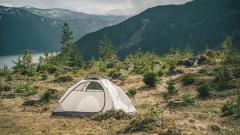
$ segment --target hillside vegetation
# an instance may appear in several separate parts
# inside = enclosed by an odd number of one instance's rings
[[[226,36],[231,36],[235,45],[239,48],[239,35],[240,27],[239,23],[240,13],[240,4],[239,0],[194,0],[183,5],[170,5],[154,7],[146,10],[138,15],[134,16],[119,24],[110,27],[104,28],[96,32],[90,33],[79,39],[77,43],[82,53],[86,58],[90,58],[93,56],[98,57],[98,47],[99,41],[104,33],[108,34],[112,38],[113,42],[117,44],[120,51],[119,54],[122,57],[131,52],[140,48],[144,50],[152,51],[158,54],[163,54],[171,48],[178,48],[183,49],[189,46],[196,52],[202,51],[207,48],[215,49],[219,49]]]
[[[99,47],[99,58],[86,61],[83,58],[78,52],[78,47],[73,43],[72,33],[69,29],[68,24],[64,24],[63,28],[61,53],[56,56],[46,53],[36,65],[32,63],[32,55],[26,50],[22,57],[16,60],[14,68],[10,70],[6,67],[0,71],[0,91],[1,95],[0,104],[0,130],[1,134],[95,134],[150,134],[169,135],[188,134],[231,135],[240,134],[240,84],[239,80],[240,74],[240,55],[239,50],[235,48],[231,38],[226,38],[222,44],[223,48],[218,50],[212,50],[208,49],[194,54],[189,47],[183,50],[175,49],[171,49],[166,55],[158,55],[152,52],[147,52],[139,50],[126,56],[126,59],[119,59],[117,54],[118,50],[110,38],[106,34],[101,41]],[[134,116],[126,114],[120,110],[101,113],[91,117],[61,117],[51,116],[51,113],[60,98],[67,89],[82,79],[95,76],[109,79],[124,89],[131,98],[138,111],[138,115]]]

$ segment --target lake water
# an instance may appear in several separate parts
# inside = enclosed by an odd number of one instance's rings
[[[4,66],[5,65],[6,65],[10,68],[14,66],[14,63],[11,61],[17,60],[18,57],[22,55],[10,55],[8,56],[0,56],[0,68],[1,70]],[[34,54],[32,54],[33,56],[33,60],[32,58],[33,63],[37,63],[40,56],[44,56],[44,53],[38,53]]]

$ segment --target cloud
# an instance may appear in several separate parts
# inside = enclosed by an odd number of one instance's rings
[[[135,8],[135,12],[138,12],[146,9],[152,7],[160,5],[164,5],[175,4],[181,4],[191,1],[189,0],[130,0],[131,3],[133,7],[134,10]]]
[[[31,6],[44,9],[49,8],[61,8],[73,10],[93,14],[120,14],[118,15],[127,14],[135,14],[144,10],[150,7],[157,6],[157,5],[176,4],[181,4],[191,0],[0,0],[0,5],[11,6],[19,7],[26,6]]]

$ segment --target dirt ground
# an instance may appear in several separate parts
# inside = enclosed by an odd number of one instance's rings
[[[166,106],[167,102],[163,99],[162,94],[166,89],[166,84],[167,80],[177,78],[181,75],[175,75],[162,78],[156,87],[152,88],[147,88],[142,81],[142,76],[138,75],[130,75],[123,81],[113,81],[124,89],[127,90],[133,87],[137,88],[137,93],[135,97],[131,99],[134,103],[140,115],[141,114],[153,109],[157,111],[159,115],[169,119],[181,132],[181,134],[192,135],[206,135],[223,134],[221,135],[230,134],[240,134],[240,121],[230,117],[223,117],[220,109],[226,99],[222,98],[213,98],[204,100],[196,98],[194,105],[174,108],[170,108]],[[51,116],[51,112],[57,103],[57,100],[49,104],[28,107],[22,106],[25,98],[18,96],[13,99],[0,99],[0,134],[4,135],[15,134],[25,135],[40,134],[53,134],[76,135],[74,134],[85,135],[100,134],[98,135],[116,134],[127,126],[131,120],[118,120],[112,119],[101,121],[102,122],[95,121],[89,118],[75,117],[61,117]],[[58,90],[61,96],[71,86],[83,78],[83,74],[80,73],[74,77],[74,81],[63,83],[52,83],[53,77],[50,76],[48,80],[42,81],[38,78],[25,78],[21,76],[14,76],[14,80],[10,82],[6,82],[14,87],[21,82],[27,80],[31,82],[33,86],[38,86],[38,95],[40,95],[47,89],[52,88]],[[188,93],[195,97],[197,94],[196,87],[192,85],[188,86],[182,86],[179,82],[176,86],[177,92],[173,98],[177,100],[184,94]],[[134,134],[159,134],[159,129],[153,130],[155,131],[144,133],[131,133]],[[0,81],[4,82],[3,77]],[[189,68],[186,72],[190,72]]]

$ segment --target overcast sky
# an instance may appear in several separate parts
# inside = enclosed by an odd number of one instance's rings
[[[47,8],[60,8],[69,9],[77,11],[79,11],[91,14],[108,14],[127,15],[132,15],[142,11],[150,7],[157,6],[157,5],[178,4],[182,4],[191,0],[0,0],[0,5],[7,6],[16,7],[29,6],[46,9]]]

